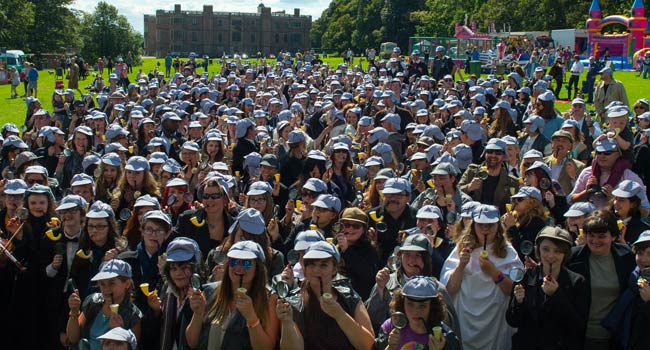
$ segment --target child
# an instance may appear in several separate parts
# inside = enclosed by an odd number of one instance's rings
[[[395,292],[392,299],[391,308],[393,315],[382,324],[376,343],[376,348],[390,350],[394,350],[406,348],[413,349],[420,349],[427,348],[431,350],[443,350],[460,349],[460,343],[455,335],[444,322],[446,314],[446,305],[434,282],[428,277],[420,276],[412,279],[405,283],[402,289]],[[404,328],[398,329],[394,322],[397,323],[400,312],[406,319]]]
[[[636,257],[637,268],[632,273],[629,279],[630,288],[625,291],[609,314],[603,321],[603,326],[613,332],[616,336],[620,338],[625,349],[635,350],[646,349],[650,348],[650,335],[647,331],[647,326],[650,321],[650,230],[646,230],[640,234],[639,238],[634,242],[633,247]]]
[[[82,304],[78,291],[73,292],[68,299],[68,303],[70,310],[66,331],[69,344],[77,344],[83,337],[89,340],[91,350],[99,350],[101,345],[98,337],[112,328],[121,327],[132,330],[136,338],[140,335],[142,312],[130,301],[129,294],[133,291],[132,272],[131,267],[123,260],[113,259],[106,262],[99,273],[91,279],[98,283],[100,292],[89,295]]]

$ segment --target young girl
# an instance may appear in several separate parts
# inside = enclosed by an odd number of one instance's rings
[[[125,208],[131,209],[137,198],[141,195],[148,194],[156,197],[160,197],[160,191],[155,179],[150,171],[150,167],[146,158],[139,156],[132,156],[128,161],[123,174],[118,183],[118,187],[113,192],[113,198],[111,202],[111,207],[118,212]]]
[[[122,176],[122,164],[120,156],[116,153],[108,153],[102,157],[99,167],[100,176],[96,178],[95,185],[95,198],[104,202],[108,203],[113,199],[112,191],[116,189],[118,181]]]
[[[93,144],[92,140],[93,136],[93,130],[86,126],[80,126],[74,129],[72,141],[69,144],[69,150],[64,151],[62,155],[59,155],[59,161],[56,168],[55,176],[59,182],[61,188],[66,188],[70,187],[70,181],[75,174],[83,173],[82,161],[86,153],[93,149]]]
[[[131,267],[123,261],[117,259],[113,259],[106,262],[99,273],[92,278],[98,284],[100,292],[90,295],[84,299],[83,306],[78,291],[73,292],[68,299],[70,311],[66,329],[68,343],[74,346],[82,339],[87,339],[91,350],[101,350],[101,343],[98,337],[104,334],[109,330],[116,327],[121,327],[131,330],[138,339],[140,335],[142,312],[130,301],[129,294],[133,291],[132,272]]]
[[[511,300],[506,315],[506,320],[512,327],[518,327],[518,332],[512,337],[513,349],[582,349],[588,308],[584,297],[586,286],[584,277],[567,269],[564,265],[570,254],[573,239],[570,234],[566,231],[556,227],[545,227],[537,236],[535,241],[537,258],[541,264],[526,271],[520,284],[515,285],[514,296]]]
[[[215,286],[214,297],[206,309],[206,298],[200,293],[193,291],[191,301],[194,316],[187,328],[187,342],[191,348],[210,349],[258,349],[273,348],[278,335],[279,323],[274,310],[277,300],[277,296],[268,294],[266,286],[267,276],[265,264],[265,254],[263,248],[258,244],[252,241],[239,241],[230,248],[227,254],[228,262],[225,266],[223,280]]]
[[[185,211],[191,208],[191,203],[187,202],[185,198],[187,193],[189,193],[189,185],[183,178],[173,178],[166,184],[162,200],[163,206],[171,215],[173,225],[175,226],[178,220],[178,217]]]
[[[391,311],[394,316],[388,319],[382,324],[379,336],[376,340],[376,348],[390,350],[396,350],[405,348],[414,349],[427,348],[433,350],[443,350],[460,349],[460,343],[449,327],[443,322],[447,314],[445,302],[436,285],[429,277],[419,276],[407,281],[402,289],[398,289],[393,295],[391,306]],[[403,326],[399,321],[406,321],[405,327],[401,329],[397,328],[394,322],[398,322],[399,327]],[[394,315],[400,312],[406,319],[399,320],[399,316]],[[440,336],[437,330],[433,329],[440,327]]]
[[[193,311],[190,306],[190,298],[193,294],[191,280],[194,274],[201,273],[201,254],[195,241],[184,237],[179,237],[170,242],[166,254],[166,259],[163,267],[162,274],[165,281],[160,298],[153,293],[148,296],[148,304],[154,314],[161,321],[161,350],[184,350],[189,349],[185,330],[193,316]]]
[[[8,314],[14,315],[8,325],[7,333],[12,335],[9,340],[9,346],[13,348],[43,348],[42,340],[33,329],[44,326],[45,314],[40,322],[34,320],[33,315],[38,314],[45,305],[46,301],[42,294],[40,280],[45,267],[40,264],[41,255],[40,250],[41,242],[47,229],[47,224],[55,214],[55,201],[49,188],[39,184],[35,184],[24,192],[23,207],[28,209],[28,216],[21,227],[21,221],[18,217],[10,218],[6,226],[7,237],[11,237],[16,233],[13,243],[15,248],[13,255],[26,268],[20,271],[10,262],[5,262],[2,273],[11,276],[12,286],[7,288],[11,291],[11,296],[6,302],[8,306]],[[24,327],[28,324],[34,327]]]
[[[103,262],[116,258],[120,251],[124,250],[126,246],[126,242],[119,236],[116,226],[114,213],[109,205],[100,201],[96,201],[90,208],[86,216],[86,221],[83,227],[79,242],[79,248],[73,258],[70,270],[70,277],[73,278],[79,290],[79,296],[83,299],[90,294],[96,291],[91,281],[91,277],[99,271]]]

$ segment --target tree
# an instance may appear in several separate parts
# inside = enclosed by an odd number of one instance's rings
[[[10,49],[26,49],[25,45],[28,37],[25,28],[31,26],[34,20],[34,4],[18,0],[0,0],[0,46]]]
[[[64,53],[67,48],[78,48],[81,43],[78,36],[78,28],[79,22],[77,18],[68,6],[72,4],[73,0],[32,0],[31,2],[34,6],[33,21],[27,28],[27,41],[26,45],[31,52],[37,55],[48,53]],[[28,2],[23,1],[20,6],[25,6]]]
[[[82,36],[85,43],[82,54],[89,62],[94,62],[98,57],[107,56],[114,56],[122,55],[126,56],[128,52],[131,52],[135,58],[140,56],[143,40],[142,35],[134,30],[123,15],[119,15],[117,8],[105,2],[99,2],[96,7],[94,13],[84,13],[81,20]]]

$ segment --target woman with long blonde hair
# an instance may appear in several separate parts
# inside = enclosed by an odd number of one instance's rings
[[[490,205],[480,205],[473,210],[473,223],[463,235],[444,264],[441,275],[441,281],[446,287],[453,299],[455,308],[458,312],[458,320],[462,331],[463,348],[471,350],[486,349],[509,349],[513,329],[506,324],[504,315],[514,282],[507,276],[512,267],[523,268],[523,265],[516,252],[505,236],[503,227],[499,222],[499,209]]]

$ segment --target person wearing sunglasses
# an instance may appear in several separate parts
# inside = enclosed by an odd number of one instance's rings
[[[245,240],[251,240],[259,244],[264,251],[266,268],[268,274],[267,279],[271,279],[275,275],[282,273],[284,266],[284,257],[283,253],[271,247],[270,236],[267,230],[267,226],[264,221],[263,214],[255,208],[248,208],[241,211],[228,230],[228,235],[220,246],[216,248],[210,253],[210,257],[214,256],[216,250],[220,252],[226,252],[236,243]],[[223,272],[223,265],[215,264],[213,273],[217,276]]]
[[[37,184],[47,186],[49,186],[48,175],[47,169],[42,166],[38,165],[33,165],[35,166],[30,166],[25,169],[24,176],[25,183],[30,187],[31,187]]]
[[[517,191],[520,185],[517,178],[509,174],[505,162],[508,158],[506,151],[506,143],[500,139],[491,139],[486,146],[483,155],[486,159],[482,165],[474,164],[470,164],[457,186],[474,200],[483,203],[497,206],[501,212],[505,212],[505,204],[508,203],[512,192]]]
[[[234,221],[234,218],[230,215],[229,210],[230,201],[226,185],[217,176],[206,178],[199,186],[197,192],[198,196],[197,200],[199,204],[181,214],[178,219],[175,229],[176,235],[190,238],[197,242],[199,248],[204,256],[209,256],[210,251],[222,244],[228,235],[228,229]]]
[[[591,166],[587,167],[581,172],[576,181],[573,191],[568,197],[570,198],[570,203],[581,201],[587,201],[594,197],[598,197],[602,194],[610,195],[619,182],[626,180],[631,180],[641,184],[643,183],[640,177],[630,169],[619,165],[619,160],[621,157],[617,141],[610,138],[605,138],[595,142],[595,157]]]
[[[279,335],[280,325],[275,309],[278,299],[276,294],[269,295],[266,285],[267,278],[265,250],[256,241],[244,240],[234,244],[228,249],[223,281],[206,285],[205,292],[193,290],[190,297],[190,303],[193,313],[191,320],[185,329],[187,345],[191,348],[206,349],[256,349],[272,347]],[[208,304],[205,294],[212,295]]]
[[[161,271],[164,283],[159,293],[150,293],[147,297],[147,302],[152,311],[154,319],[160,323],[159,337],[160,345],[159,349],[166,350],[185,350],[189,349],[186,337],[186,329],[195,314],[190,298],[201,296],[202,292],[196,290],[196,282],[201,286],[202,281],[201,272],[203,270],[201,253],[195,241],[185,237],[178,237],[171,241],[167,247],[166,254]]]
[[[368,236],[368,215],[358,208],[347,208],[342,212],[340,221],[341,231],[336,234],[336,239],[341,256],[345,263],[345,267],[341,273],[349,278],[353,288],[359,293],[363,300],[367,299],[375,282],[374,277],[379,268],[379,259],[377,249]]]

